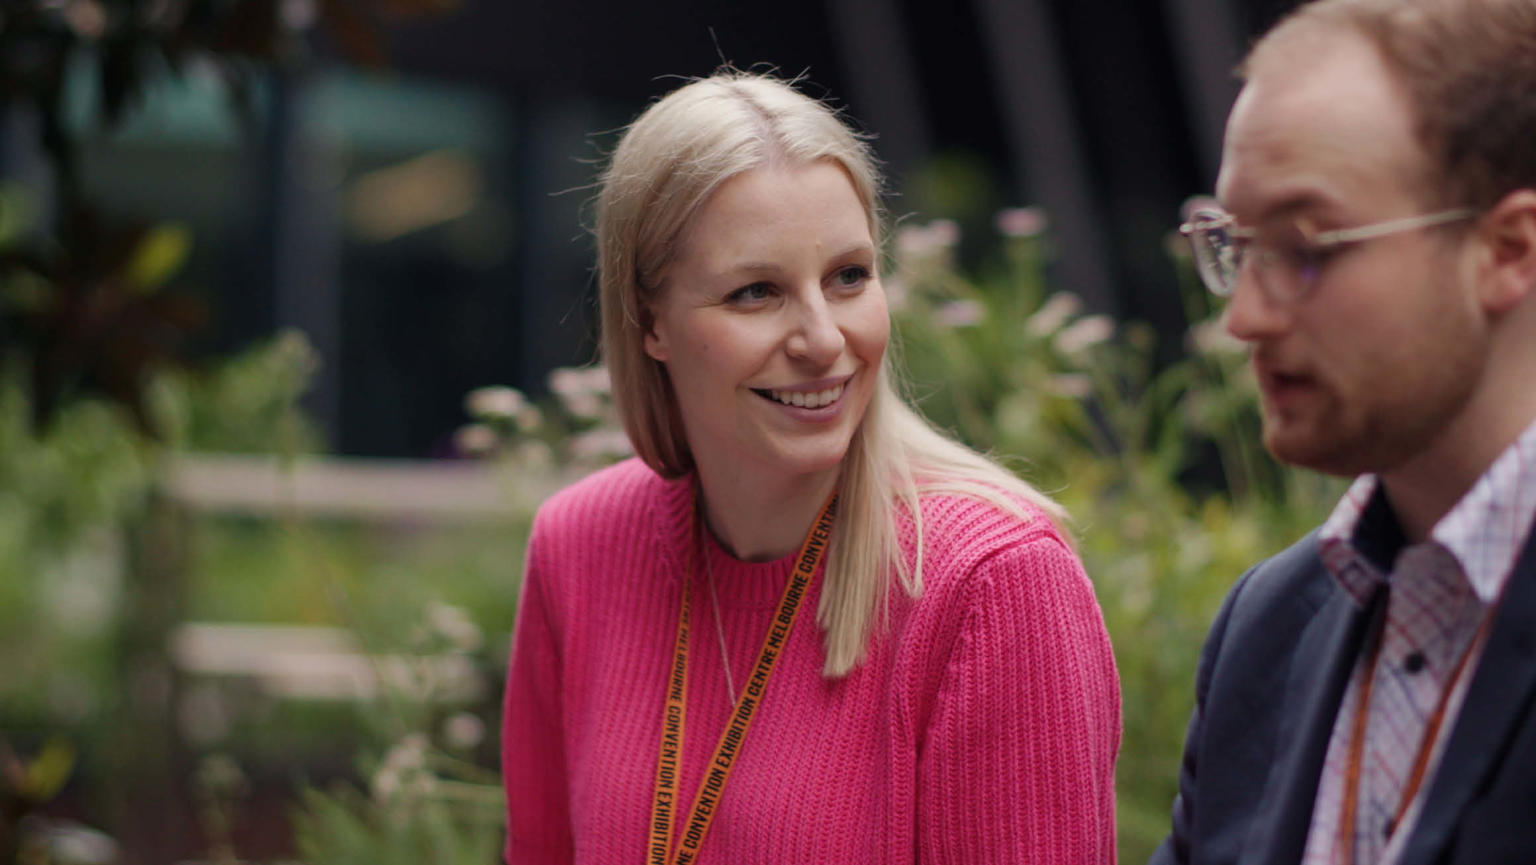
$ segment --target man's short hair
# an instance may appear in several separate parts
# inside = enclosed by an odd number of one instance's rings
[[[1239,71],[1245,78],[1252,59],[1272,43],[1301,30],[1317,27],[1354,29],[1373,43],[1404,89],[1414,114],[1415,131],[1439,176],[1429,177],[1431,191],[1443,206],[1490,207],[1514,189],[1536,189],[1536,0],[1317,0],[1297,8],[1260,39]]]

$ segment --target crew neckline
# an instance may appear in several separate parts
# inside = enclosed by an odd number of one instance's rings
[[[673,566],[682,578],[689,577],[688,569],[694,567],[695,552],[704,554],[699,563],[709,562],[721,605],[736,608],[776,607],[799,551],[767,562],[749,562],[736,558],[706,529],[693,535],[693,493],[696,477],[691,473],[682,477],[663,481],[668,486],[659,502],[658,541],[673,554]],[[702,571],[696,575],[701,590],[708,591],[705,581],[709,575]]]

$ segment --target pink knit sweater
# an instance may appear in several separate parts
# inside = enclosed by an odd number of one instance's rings
[[[815,621],[821,575],[815,579],[750,730],[701,853],[701,863],[1021,863],[1088,865],[1115,861],[1113,766],[1120,739],[1118,680],[1100,611],[1080,563],[1045,517],[1026,524],[971,499],[937,495],[925,501],[925,592],[916,600],[893,590],[889,630],[878,633],[864,663],[839,681],[822,677],[823,635]],[[548,500],[534,522],[506,692],[502,753],[509,814],[508,863],[644,864],[663,702],[690,542],[690,480],[666,481],[633,459],[591,476]],[[710,593],[702,578],[693,581],[693,627],[680,795],[685,815],[731,709]],[[706,538],[733,678],[739,693],[750,671],[794,559],[744,564]]]

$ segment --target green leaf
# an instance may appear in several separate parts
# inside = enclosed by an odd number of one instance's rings
[[[35,204],[32,198],[21,184],[7,181],[0,183],[0,248],[9,247],[36,224],[37,216]]]
[[[38,756],[26,766],[23,795],[35,802],[45,802],[54,798],[70,777],[76,762],[75,748],[61,739],[52,739],[47,742]]]
[[[125,277],[130,288],[139,293],[150,293],[162,286],[177,274],[185,264],[192,248],[192,233],[184,223],[162,223],[148,231],[135,250],[126,267]]]

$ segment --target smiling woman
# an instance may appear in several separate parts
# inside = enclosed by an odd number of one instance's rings
[[[812,513],[834,486],[840,466],[874,392],[888,336],[889,318],[875,268],[876,251],[863,207],[846,173],[833,161],[823,160],[799,166],[766,166],[748,170],[722,183],[701,207],[652,310],[653,322],[643,339],[647,355],[665,366],[698,474],[722,485],[702,501],[707,524],[724,546],[739,558],[769,560],[791,553],[802,537],[807,520],[772,519],[786,503],[799,499],[803,511]]]
[[[621,418],[639,457],[587,478],[544,504],[533,528],[509,675],[503,736],[509,815],[508,862],[885,862],[1113,862],[1113,768],[1119,740],[1119,698],[1113,659],[1092,588],[1057,525],[1060,509],[1012,474],[932,430],[898,395],[886,347],[890,327],[879,272],[879,183],[868,148],[829,108],[773,78],[729,72],[688,84],[651,106],[626,132],[603,179],[597,216],[604,352]]]

